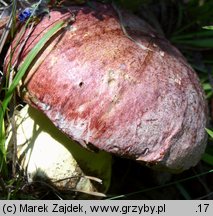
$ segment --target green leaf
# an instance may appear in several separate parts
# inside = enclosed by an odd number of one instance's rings
[[[212,85],[211,87],[210,83],[205,83],[202,85],[204,90],[212,90]]]
[[[203,29],[212,30],[213,30],[213,26],[204,26]]]
[[[211,138],[213,138],[213,131],[209,129],[205,128],[205,129]]]
[[[204,153],[203,157],[202,155],[202,160],[210,165],[212,165],[213,167],[213,155],[207,154],[209,153]]]

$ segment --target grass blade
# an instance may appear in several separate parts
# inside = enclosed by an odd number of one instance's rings
[[[178,180],[174,182],[169,183],[162,185],[149,188],[145,189],[130,193],[126,194],[122,194],[117,196],[112,196],[108,198],[108,200],[123,199],[127,199],[127,197],[130,197],[134,195],[150,191],[164,188],[169,186],[176,185],[174,184],[179,183],[191,180],[198,177],[203,176],[208,174],[213,173],[213,169],[212,169],[210,170],[209,170],[205,172],[189,177],[184,179]]]
[[[194,47],[205,48],[209,48],[207,49],[213,48],[213,39],[211,38],[205,38],[205,39],[189,40],[172,40],[173,43],[176,43],[185,45],[189,45]]]
[[[202,155],[202,160],[212,166],[213,166],[213,155],[206,153],[204,153],[203,157]]]
[[[177,188],[181,194],[184,198],[186,200],[191,200],[192,199],[190,195],[181,183],[178,182],[175,184]]]
[[[213,131],[209,129],[205,128],[207,129],[205,129],[211,138],[213,138]]]
[[[203,29],[212,30],[213,30],[213,26],[204,26]]]
[[[3,101],[1,105],[0,116],[0,170],[1,172],[3,168],[6,160],[5,139],[4,116],[6,111],[6,110],[11,99],[14,91],[20,81],[37,55],[52,36],[56,34],[59,30],[63,28],[65,23],[64,21],[60,21],[51,28],[41,39],[33,48],[28,54],[25,59],[13,80],[8,90],[6,90],[5,96]]]
[[[194,32],[193,32],[189,34],[190,33],[186,34],[182,34],[177,36],[173,36],[171,39],[171,41],[181,40],[188,39],[192,39],[192,40],[196,38],[203,37],[204,40],[204,37],[213,37],[213,31],[207,30],[204,31]]]
[[[35,46],[29,53],[25,59],[13,81],[5,96],[5,99],[2,104],[3,109],[6,108],[9,102],[16,87],[27,70],[39,52],[44,46],[50,38],[64,26],[64,22],[62,20],[61,22],[57,24],[44,35],[43,37]]]

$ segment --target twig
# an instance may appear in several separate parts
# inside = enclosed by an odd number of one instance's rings
[[[101,184],[102,184],[102,180],[96,177],[90,176],[78,175],[80,176],[75,176],[67,177],[62,179],[56,180],[53,182],[55,183],[67,180],[70,180],[74,178],[87,178],[87,179],[95,181]]]
[[[2,0],[0,0],[0,1],[4,6],[8,6],[8,4]]]
[[[14,114],[11,119],[12,132],[13,146],[12,161],[12,174],[14,178],[16,175],[16,170],[17,154],[17,135],[16,124]],[[15,104],[15,97],[14,95],[12,99],[13,101],[13,103],[11,104]]]
[[[97,192],[88,191],[77,189],[72,189],[73,193],[74,192],[82,193],[94,196],[102,197],[106,197],[107,196],[103,193]]]
[[[125,20],[124,22],[123,16],[121,11],[123,10],[121,9],[120,8],[120,7],[116,5],[116,4],[113,0],[112,5],[113,7],[117,13],[120,21],[121,28],[126,37],[132,41],[140,47],[141,49],[145,50],[154,51],[150,49],[151,48],[146,47],[136,40],[130,35],[129,34],[126,29],[125,24]]]
[[[0,55],[1,53],[5,43],[10,31],[12,25],[13,19],[13,15],[12,12],[7,23],[1,37],[0,42]]]
[[[51,189],[51,191],[55,193],[57,196],[58,197],[62,200],[61,196],[62,198],[62,196],[58,190],[54,187],[52,186],[48,183],[44,181],[39,181],[38,180],[25,184],[22,188],[23,191],[24,189],[24,188],[31,185],[40,184],[46,186],[50,189]]]

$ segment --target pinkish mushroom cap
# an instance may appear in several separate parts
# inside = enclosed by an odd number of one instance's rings
[[[36,27],[28,40],[21,56],[19,64],[23,61],[26,55],[49,29],[58,21],[65,19],[75,14],[75,22],[52,38],[36,60],[23,81],[22,90],[24,100],[46,114],[59,129],[85,147],[102,149],[120,156],[130,158],[154,167],[174,172],[184,170],[196,165],[205,149],[206,143],[205,127],[206,123],[206,104],[201,86],[195,73],[178,50],[171,45],[166,39],[159,36],[142,20],[126,12],[122,11],[125,21],[121,24],[116,12],[108,5],[96,4],[97,10],[87,7],[70,7],[68,11],[56,10],[50,11],[50,17],[45,17]],[[123,33],[121,25],[125,28],[127,34]]]

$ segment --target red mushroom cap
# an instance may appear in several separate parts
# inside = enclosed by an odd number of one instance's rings
[[[156,34],[146,23],[135,16],[123,11],[125,22],[121,23],[115,11],[109,5],[97,4],[96,9],[87,7],[69,7],[68,11],[54,10],[50,12],[50,17],[45,17],[35,28],[27,42],[21,57],[20,65],[26,55],[49,29],[57,22],[75,14],[75,22],[54,37],[40,54],[23,81],[24,100],[46,114],[59,129],[85,147],[101,149],[115,154],[140,161],[154,167],[175,171],[180,171],[196,165],[205,149],[206,141],[205,127],[206,123],[206,104],[201,86],[195,73],[178,50],[165,39]],[[122,25],[127,32],[123,32]]]

